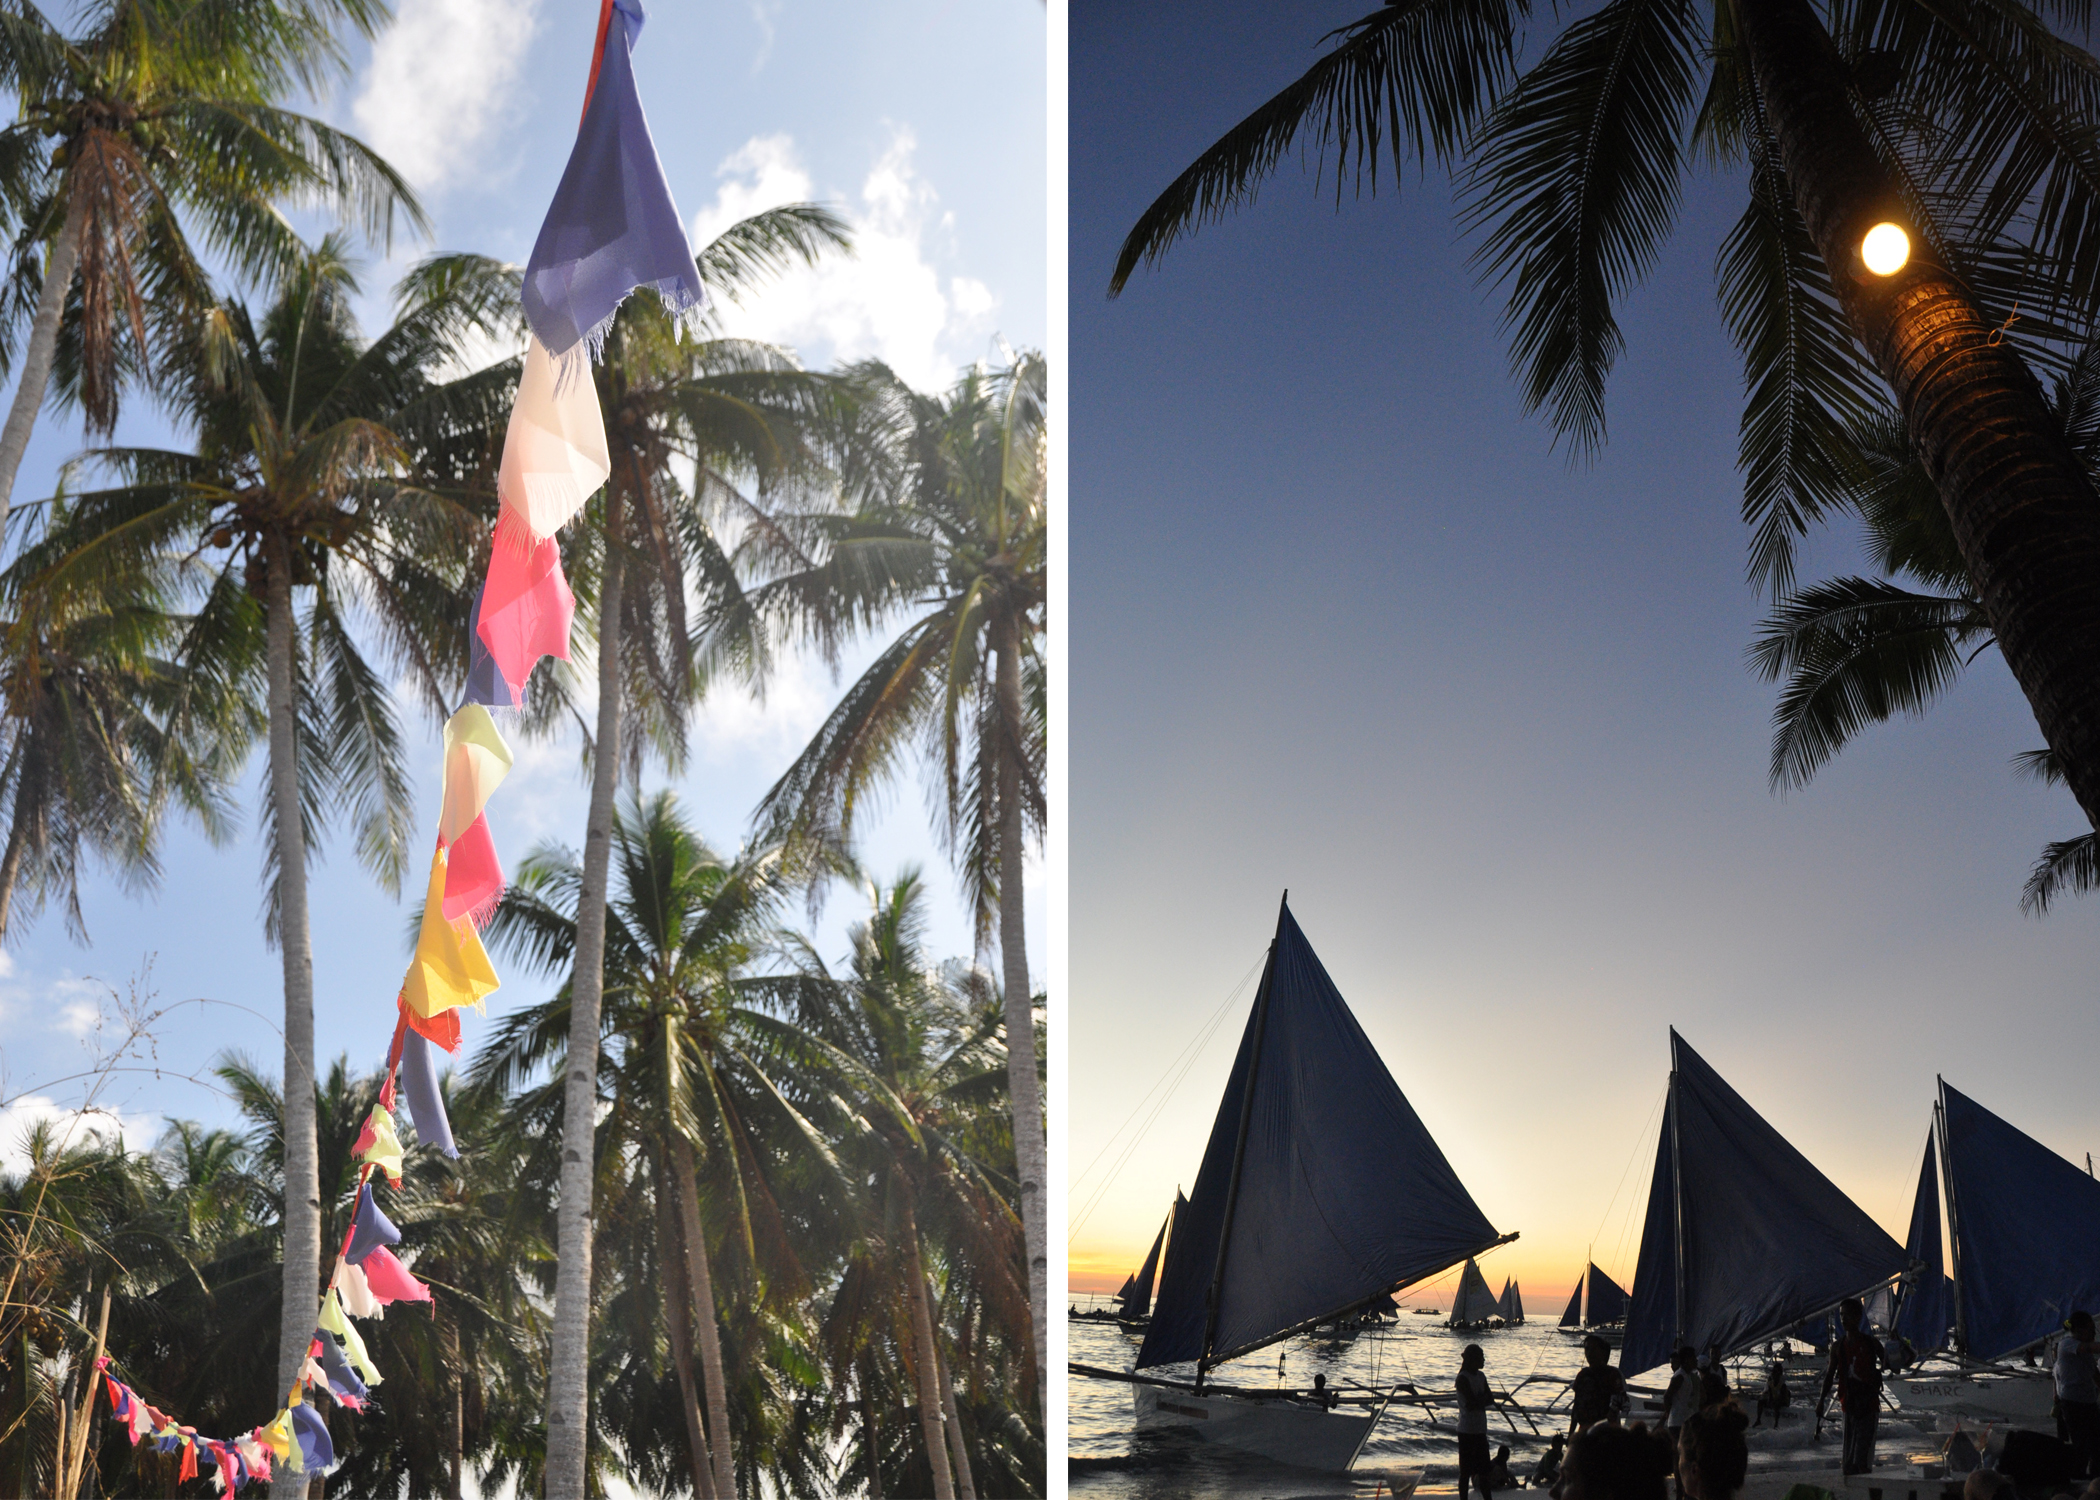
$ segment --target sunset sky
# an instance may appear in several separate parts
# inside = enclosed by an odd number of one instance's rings
[[[1557,1313],[1591,1243],[1608,1272],[1630,1278],[1673,1025],[1813,1161],[1900,1237],[1938,1073],[2081,1166],[2100,1129],[2081,1063],[2100,1040],[2092,980],[2100,902],[2073,902],[2040,922],[2019,914],[2018,888],[2042,845],[2085,826],[2069,795],[2015,778],[2008,761],[2041,739],[2001,660],[1987,653],[1929,718],[1871,731],[1801,792],[1774,797],[1764,776],[1774,690],[1747,671],[1743,652],[1766,605],[1747,583],[1735,457],[1741,370],[1714,301],[1712,262],[1746,192],[1735,173],[1698,180],[1655,275],[1620,311],[1628,345],[1609,391],[1610,442],[1594,464],[1571,463],[1508,376],[1499,297],[1477,285],[1441,174],[1343,205],[1292,164],[1246,209],[1180,246],[1112,303],[1104,295],[1117,243],[1152,197],[1226,128],[1305,68],[1323,31],[1360,15],[1364,2],[1077,7],[1072,26],[1072,1184],[1071,1271],[1073,1288],[1112,1288],[1137,1264],[1177,1186],[1192,1182],[1253,990],[1280,891],[1399,1082],[1493,1223],[1523,1237],[1483,1265],[1494,1285],[1516,1275],[1533,1316]],[[1226,1016],[1134,1149],[1120,1129],[1221,1005]],[[1804,579],[1857,567],[1854,537],[1840,531],[1807,549]]]

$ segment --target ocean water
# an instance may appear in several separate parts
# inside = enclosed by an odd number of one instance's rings
[[[1130,1385],[1074,1375],[1068,1381],[1070,1493],[1086,1500],[1166,1500],[1223,1495],[1305,1500],[1315,1497],[1371,1497],[1397,1477],[1422,1473],[1421,1490],[1453,1492],[1457,1475],[1453,1409],[1444,1407],[1433,1426],[1419,1407],[1389,1407],[1348,1475],[1325,1474],[1275,1465],[1173,1432],[1136,1433]],[[1492,1386],[1530,1409],[1532,1418],[1494,1414],[1490,1443],[1509,1443],[1512,1474],[1528,1478],[1553,1433],[1567,1430],[1567,1381],[1583,1364],[1581,1345],[1543,1319],[1512,1329],[1454,1333],[1438,1318],[1413,1315],[1410,1307],[1393,1323],[1360,1332],[1350,1341],[1294,1338],[1226,1366],[1219,1378],[1230,1384],[1308,1386],[1322,1372],[1331,1387],[1370,1386],[1383,1390],[1404,1379],[1426,1392],[1450,1393],[1466,1342],[1481,1344]],[[1776,1433],[1768,1426],[1751,1434],[1753,1467],[1837,1468],[1840,1442],[1835,1418],[1814,1438],[1814,1387],[1796,1377],[1793,1402]],[[1140,1339],[1109,1322],[1068,1318],[1071,1361],[1126,1371],[1133,1366]],[[1928,1431],[1891,1413],[1883,1419],[1878,1450],[1884,1469],[1937,1447]],[[1149,1372],[1186,1380],[1194,1369],[1171,1366]],[[1659,1395],[1666,1371],[1636,1384]],[[1659,1421],[1636,1394],[1635,1417]]]

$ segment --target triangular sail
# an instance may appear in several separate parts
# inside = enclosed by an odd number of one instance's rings
[[[1630,1376],[1662,1365],[1679,1342],[1726,1355],[1790,1329],[1806,1317],[1896,1277],[1906,1265],[1902,1248],[1753,1109],[1672,1030],[1673,1072],[1649,1199],[1621,1367]]]
[[[1588,1297],[1584,1326],[1597,1327],[1619,1323],[1626,1318],[1629,1298],[1627,1292],[1592,1263],[1587,1267]]]
[[[1928,1135],[1905,1250],[1911,1270],[1895,1329],[1921,1356],[1946,1348],[1952,1323],[1952,1284],[1946,1276],[1942,1242],[1939,1179],[1936,1142]]]
[[[1126,1318],[1144,1317],[1149,1314],[1156,1269],[1172,1218],[1171,1214],[1162,1225],[1138,1273],[1127,1285],[1121,1298],[1120,1315]]]
[[[1517,1281],[1508,1278],[1498,1301],[1498,1314],[1507,1326],[1520,1325],[1524,1320],[1521,1294]]]
[[[1201,1359],[1212,1365],[1445,1269],[1500,1239],[1456,1176],[1285,909],[1185,1214],[1178,1216],[1138,1367]]]
[[[1566,1308],[1559,1322],[1560,1328],[1581,1327],[1581,1306],[1584,1288],[1582,1278],[1579,1277]]]
[[[1499,1302],[1475,1261],[1469,1258],[1466,1262],[1453,1302],[1448,1325],[1458,1327],[1483,1323],[1499,1315]]]
[[[1993,1360],[2028,1346],[2059,1327],[2072,1310],[2100,1307],[2100,1182],[1942,1081],[1940,1087],[1961,1321],[1966,1353],[1974,1359]]]

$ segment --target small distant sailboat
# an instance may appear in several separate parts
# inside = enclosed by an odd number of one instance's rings
[[[1525,1321],[1519,1285],[1514,1279],[1506,1279],[1504,1288],[1498,1302],[1499,1315],[1505,1327],[1522,1326]]]
[[[1908,1265],[1904,1249],[1741,1098],[1673,1029],[1670,1034],[1673,1064],[1620,1363],[1628,1377],[1664,1365],[1680,1345],[1728,1357],[1784,1335],[1805,1320],[1896,1279]]]
[[[1288,1391],[1216,1385],[1210,1372],[1231,1360],[1368,1307],[1387,1307],[1390,1295],[1517,1236],[1500,1234],[1481,1212],[1402,1093],[1293,919],[1285,902],[1260,985],[1187,1207],[1177,1213],[1148,1329],[1135,1363],[1139,1371],[1193,1362],[1192,1381],[1071,1365],[1072,1374],[1131,1382],[1139,1428],[1176,1427],[1207,1441],[1299,1466],[1338,1472],[1351,1466],[1391,1395],[1346,1392],[1335,1409]]]
[[[1992,1364],[2032,1347],[2058,1329],[2070,1310],[2100,1306],[2100,1182],[1941,1080],[1909,1231],[1913,1274],[1897,1314],[1896,1327],[1921,1354],[1944,1353],[1954,1369],[1901,1374],[1890,1381],[1891,1394],[1906,1406],[1961,1413],[1982,1420],[2038,1421],[2048,1416],[2055,1392],[2046,1373]],[[1953,1275],[1941,1257],[1940,1189],[1945,1193]]]
[[[1163,1223],[1140,1269],[1126,1286],[1124,1293],[1118,1298],[1118,1318],[1125,1326],[1141,1327],[1149,1321],[1157,1268],[1176,1216],[1185,1206],[1186,1200],[1177,1189],[1175,1206]]]
[[[1580,1277],[1558,1326],[1562,1333],[1575,1337],[1602,1336],[1613,1342],[1623,1339],[1628,1301],[1627,1293],[1590,1260]]]
[[[1487,1327],[1500,1316],[1500,1303],[1481,1273],[1475,1260],[1468,1258],[1464,1266],[1447,1325],[1454,1329],[1477,1329]]]

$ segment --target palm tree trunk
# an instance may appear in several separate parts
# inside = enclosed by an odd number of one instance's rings
[[[32,785],[34,752],[25,760],[16,779],[15,800],[4,858],[0,858],[0,941],[4,941],[10,921],[12,894],[18,880],[27,841],[28,823],[33,814],[34,789]]]
[[[873,1373],[874,1358],[870,1353],[863,1355],[860,1379],[864,1435],[863,1442],[867,1460],[868,1475],[867,1492],[868,1500],[882,1500],[883,1494],[880,1466],[880,1432],[875,1381]]]
[[[80,194],[72,194],[58,239],[52,247],[22,363],[21,377],[4,426],[0,426],[0,527],[4,527],[11,502],[12,489],[48,386],[64,303],[77,266],[84,219],[85,200]]]
[[[1042,1189],[1047,1174],[1045,1133],[1024,930],[1024,822],[1020,794],[1020,757],[1023,745],[1018,622],[1009,612],[1001,621],[996,647],[995,683],[1002,739],[998,758],[999,920],[1010,1095],[1032,1318],[1031,1339],[1035,1356],[1037,1400],[1042,1403],[1046,1389],[1045,1332],[1047,1309],[1046,1213]]]
[[[934,1500],[956,1500],[946,1450],[937,1354],[932,1331],[927,1285],[916,1222],[907,1192],[903,1199],[902,1220],[907,1260],[905,1279],[912,1327],[919,1412],[925,1449],[933,1480]]]
[[[444,1326],[442,1347],[451,1379],[451,1399],[447,1436],[448,1474],[446,1500],[463,1500],[462,1479],[464,1448],[464,1369],[457,1323],[448,1320]]]
[[[681,1406],[689,1443],[689,1459],[696,1500],[716,1500],[710,1453],[700,1411],[700,1397],[692,1350],[690,1282],[680,1248],[682,1242],[671,1194],[662,1191],[669,1184],[658,1182],[659,1255],[665,1287],[666,1323],[681,1390]]]
[[[938,1363],[943,1412],[955,1482],[959,1500],[976,1500],[976,1493],[956,1400],[951,1367],[947,1360],[941,1359]],[[934,1301],[930,1285],[928,1291],[929,1306]]]
[[[266,641],[271,794],[278,869],[277,906],[284,979],[284,1242],[277,1396],[292,1388],[313,1334],[319,1298],[321,1239],[314,1061],[313,972],[307,896],[307,867],[299,789],[290,544],[281,531],[268,536],[266,559]],[[272,1493],[284,1500],[307,1493],[306,1475],[273,1479]]]
[[[1914,257],[1897,275],[1881,279],[1857,267],[1857,247],[1866,230],[1882,218],[1902,218],[1901,201],[1847,102],[1848,69],[1807,0],[1741,0],[1739,22],[1791,191],[1860,341],[1897,397],[1908,431],[1936,485],[1997,640],[2088,820],[2100,827],[2100,510],[2092,486],[2047,410],[2039,384],[2007,340],[1991,343],[1993,328],[1960,280],[1933,261],[1923,236],[1913,231]]]
[[[696,1334],[705,1376],[708,1424],[711,1436],[716,1488],[724,1500],[735,1500],[737,1492],[731,1448],[725,1374],[708,1256],[698,1210],[695,1161],[690,1142],[674,1132],[672,1141],[673,1167],[682,1235],[685,1247],[686,1273],[693,1295]]]
[[[593,1170],[597,1096],[596,1083],[611,835],[620,751],[620,614],[623,570],[617,495],[606,492],[605,566],[599,604],[599,698],[573,972],[558,1216],[556,1301],[551,1346],[545,1489],[548,1500],[579,1500],[584,1493],[587,1431]]]

